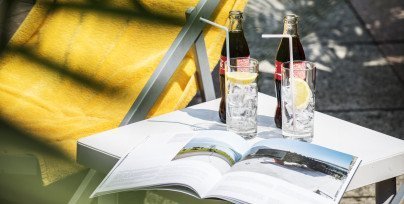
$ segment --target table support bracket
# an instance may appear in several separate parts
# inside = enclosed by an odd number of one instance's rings
[[[375,188],[376,195],[375,200],[376,198],[376,204],[381,204],[383,203],[393,195],[397,194],[396,193],[396,179],[395,177],[383,181],[377,182]]]

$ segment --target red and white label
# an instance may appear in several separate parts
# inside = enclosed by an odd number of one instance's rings
[[[282,62],[275,60],[275,71],[274,76],[276,80],[282,80],[282,73],[281,69],[282,65]]]
[[[249,62],[250,57],[248,55],[247,57],[243,57],[239,59],[237,59],[235,66],[239,66],[238,70],[237,71],[245,72],[249,71],[250,61]],[[227,57],[223,56],[221,56],[220,61],[219,69],[219,73],[220,75],[224,75],[225,73],[225,69],[227,61]]]
[[[301,79],[305,79],[306,75],[305,65],[304,62],[295,62],[293,63],[294,69],[294,77],[301,78]],[[283,63],[279,61],[275,60],[275,71],[274,76],[276,80],[282,80],[282,65]]]
[[[225,64],[227,60],[227,57],[223,56],[220,57],[219,73],[220,75],[224,75],[225,73]]]
[[[237,59],[237,63],[236,61],[237,67],[238,65],[237,71],[242,72],[250,72],[250,64],[249,55],[248,57],[240,59]]]
[[[305,65],[306,66],[305,62],[295,62],[294,64],[293,62],[294,70],[294,77],[301,78],[301,79],[305,79],[306,77],[306,69]]]

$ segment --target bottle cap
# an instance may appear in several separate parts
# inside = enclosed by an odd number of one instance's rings
[[[284,18],[284,22],[293,23],[297,23],[299,18],[299,16],[295,14],[287,14]]]
[[[239,19],[237,18],[242,19],[243,17],[243,12],[238,10],[233,10],[229,12],[229,17]]]

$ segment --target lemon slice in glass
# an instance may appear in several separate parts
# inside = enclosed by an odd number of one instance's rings
[[[246,84],[252,83],[257,77],[258,74],[257,73],[243,72],[228,72],[230,73],[226,73],[227,79],[231,82],[233,83]]]
[[[295,86],[294,93],[295,107],[298,109],[303,109],[307,107],[310,101],[310,100],[312,93],[310,88],[306,81],[303,80],[299,78],[295,78],[294,81],[294,88]]]

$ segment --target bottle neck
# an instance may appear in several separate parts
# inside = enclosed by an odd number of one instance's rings
[[[238,11],[231,11],[229,17],[230,22],[229,27],[229,31],[243,31],[243,25],[242,27],[243,19],[243,13]]]
[[[297,24],[296,22],[289,22],[285,21],[284,25],[284,29],[283,34],[288,34],[292,36],[293,37],[299,37],[298,31]]]

